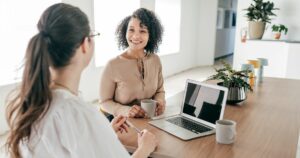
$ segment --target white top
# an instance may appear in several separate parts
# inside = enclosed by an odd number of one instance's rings
[[[30,140],[20,144],[20,146],[22,157],[29,158],[33,157],[37,158],[41,157],[46,158],[84,158],[82,157],[93,158],[105,157],[110,158],[129,157],[129,154],[120,142],[105,116],[92,107],[87,105],[83,100],[67,91],[62,89],[53,90],[53,100],[47,113],[41,121],[36,127],[36,132],[33,128]]]

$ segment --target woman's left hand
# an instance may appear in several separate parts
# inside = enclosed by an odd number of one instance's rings
[[[117,116],[111,121],[111,125],[114,130],[116,133],[120,132],[121,133],[126,132],[127,134],[129,126],[126,123],[127,117],[120,115],[119,115]]]
[[[163,101],[157,100],[156,116],[161,115],[165,110],[165,103],[166,105],[165,101]]]

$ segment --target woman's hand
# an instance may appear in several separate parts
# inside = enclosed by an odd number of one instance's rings
[[[143,132],[138,133],[138,146],[137,150],[133,153],[132,158],[149,157],[150,154],[154,151],[158,144],[158,142],[155,136],[150,132],[146,130],[141,131]]]
[[[138,118],[144,118],[146,113],[145,112],[141,107],[137,105],[133,105],[128,112],[128,117],[135,118],[133,117]]]
[[[162,101],[158,100],[157,103],[156,112],[156,116],[163,114],[163,113],[165,110],[165,103],[166,105],[165,101]]]
[[[158,144],[158,142],[155,136],[155,135],[148,131],[149,130],[144,129],[142,132],[138,133],[138,150],[140,149],[144,151],[147,155],[150,155],[151,152],[153,152]]]
[[[111,125],[114,130],[117,134],[119,132],[121,133],[126,132],[127,134],[129,126],[126,123],[127,117],[121,116],[123,115],[119,115],[117,116],[111,121]]]

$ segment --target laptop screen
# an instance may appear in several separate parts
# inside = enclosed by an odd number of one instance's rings
[[[183,113],[204,120],[213,124],[220,118],[222,108],[222,104],[224,97],[225,92],[222,90],[215,88],[205,86],[193,83],[187,82],[186,92],[184,102]]]

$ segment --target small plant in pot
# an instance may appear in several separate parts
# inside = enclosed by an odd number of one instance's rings
[[[276,39],[280,39],[281,33],[282,32],[284,32],[285,36],[287,34],[288,30],[288,29],[285,25],[281,24],[277,25],[273,24],[275,25],[272,25],[272,32],[276,33],[274,35],[275,40]]]
[[[218,80],[222,81],[217,84],[228,88],[228,92],[227,103],[230,104],[236,104],[245,100],[246,100],[246,93],[248,90],[252,91],[252,90],[251,86],[247,83],[246,79],[248,79],[249,78],[248,73],[252,72],[250,71],[252,70],[245,70],[237,71],[232,68],[231,65],[223,61],[222,62],[223,67],[218,69],[216,67],[215,69],[217,73],[216,74],[209,77],[208,80]]]
[[[250,4],[250,6],[243,10],[247,11],[246,16],[249,22],[249,35],[250,39],[261,39],[264,33],[266,23],[270,23],[271,21],[270,17],[272,16],[276,16],[277,15],[272,12],[275,10],[279,10],[278,8],[274,8],[274,3],[269,1],[264,2],[263,0],[253,0],[254,3]]]

